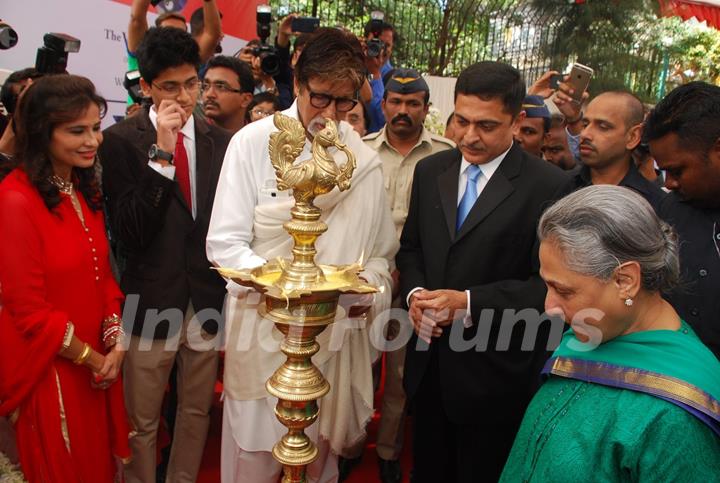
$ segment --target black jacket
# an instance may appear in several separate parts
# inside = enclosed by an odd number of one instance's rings
[[[540,214],[569,178],[560,169],[524,152],[516,143],[510,150],[480,195],[459,232],[455,234],[459,169],[461,164],[461,153],[458,149],[438,153],[419,161],[415,171],[408,217],[401,238],[401,248],[396,258],[401,280],[401,295],[404,301],[412,288],[470,290],[473,326],[465,329],[458,327],[465,339],[473,339],[481,325],[478,320],[483,309],[495,309],[487,349],[483,351],[468,350],[460,352],[451,349],[449,328],[425,350],[419,350],[417,336],[413,335],[407,347],[404,383],[408,398],[413,398],[432,359],[439,364],[442,397],[446,413],[455,423],[463,423],[470,418],[487,417],[486,409],[501,419],[506,411],[521,414],[538,384],[540,366],[547,355],[544,336],[539,337],[533,351],[520,350],[523,334],[521,330],[514,331],[509,350],[496,350],[501,317],[505,309],[536,309],[543,313],[545,286],[539,275],[538,248],[536,229]]]
[[[706,345],[720,358],[720,209],[711,210],[695,208],[672,193],[658,207],[659,216],[674,227],[678,235],[680,245],[681,285],[667,296],[668,301],[672,304],[681,317],[692,326],[702,341]]]
[[[196,155],[196,217],[195,220],[181,193],[178,183],[161,175],[148,165],[148,150],[156,139],[156,132],[145,110],[135,116],[120,122],[104,131],[104,140],[99,152],[103,168],[103,186],[106,199],[112,236],[122,247],[127,260],[121,279],[121,288],[127,296],[126,305],[133,302],[131,295],[139,294],[139,304],[133,320],[124,320],[126,327],[131,324],[134,335],[141,335],[146,314],[155,310],[178,309],[184,313],[191,298],[195,313],[207,308],[221,312],[225,291],[223,279],[213,270],[206,256],[205,244],[216,187],[226,148],[231,135],[226,131],[208,124],[199,118],[195,117]],[[157,325],[154,338],[165,338],[174,335],[175,331],[166,320]],[[212,333],[218,330],[219,321],[212,320],[204,323],[203,328]]]
[[[657,212],[659,206],[663,200],[667,195],[657,184],[646,179],[638,170],[634,163],[631,161],[628,171],[623,179],[620,181],[619,186],[627,187],[635,191],[646,199],[655,210]],[[562,196],[567,195],[579,189],[592,185],[592,179],[589,167],[583,165],[572,177],[562,190]]]

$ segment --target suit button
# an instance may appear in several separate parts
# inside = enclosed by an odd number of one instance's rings
[[[719,240],[720,240],[720,233],[716,234],[716,239]]]
[[[708,271],[705,269],[700,269],[699,272],[700,277],[706,277],[708,275]]]
[[[691,308],[691,315],[696,316],[700,315],[699,314],[699,310],[697,308],[693,308],[692,310]]]

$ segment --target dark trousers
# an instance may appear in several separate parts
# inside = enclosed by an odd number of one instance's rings
[[[430,362],[424,377],[412,402],[413,412],[413,460],[412,483],[454,483],[497,482],[501,474],[523,416],[522,411],[508,418],[507,411],[499,410],[504,414],[500,417],[489,407],[478,408],[477,414],[462,415],[469,422],[460,424],[451,421],[443,407],[438,361],[435,355]],[[511,406],[517,405],[517,401],[509,401]],[[468,384],[478,383],[469,380]]]

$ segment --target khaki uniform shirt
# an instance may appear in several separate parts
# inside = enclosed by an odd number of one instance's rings
[[[364,142],[378,153],[382,162],[384,183],[398,237],[399,238],[408,213],[414,170],[417,163],[422,159],[437,152],[454,148],[455,144],[450,140],[432,133],[424,128],[418,142],[406,156],[401,155],[388,141],[385,126],[380,131],[368,135],[363,138]]]

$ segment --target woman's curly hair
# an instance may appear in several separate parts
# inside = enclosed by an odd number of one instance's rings
[[[50,157],[50,149],[53,131],[59,124],[71,122],[81,117],[92,104],[98,106],[102,117],[108,108],[105,99],[98,95],[92,82],[84,77],[66,74],[61,74],[39,78],[26,88],[14,114],[13,120],[16,137],[16,149],[13,163],[22,168],[43,199],[48,209],[53,210],[60,202],[60,190],[49,180],[54,173]],[[73,167],[73,180],[92,210],[96,211],[102,209],[102,199],[97,161],[93,166],[86,168]]]

